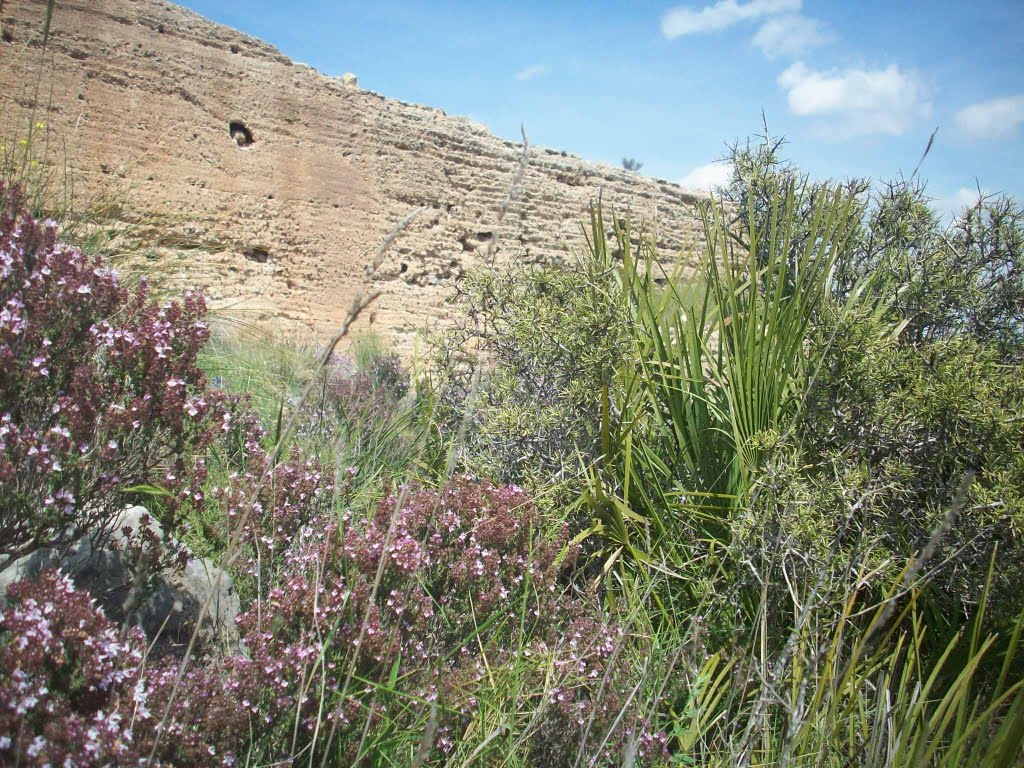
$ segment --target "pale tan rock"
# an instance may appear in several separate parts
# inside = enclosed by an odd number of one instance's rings
[[[357,76],[354,73],[348,72],[341,75],[341,82],[343,86],[351,88],[356,88],[358,84]]]
[[[699,197],[671,184],[546,148],[532,148],[528,169],[499,230],[494,220],[516,172],[521,146],[492,136],[483,126],[436,109],[392,100],[290,61],[272,46],[160,0],[62,0],[57,6],[47,52],[39,50],[46,0],[6,0],[3,12],[10,42],[0,43],[0,115],[7,126],[40,119],[62,150],[50,158],[71,165],[79,199],[112,186],[126,194],[122,220],[131,235],[149,243],[181,272],[183,283],[204,289],[223,316],[240,323],[271,326],[282,334],[324,338],[339,325],[364,281],[364,266],[393,225],[419,206],[426,209],[394,244],[371,283],[382,292],[374,308],[375,325],[409,358],[424,323],[444,322],[454,282],[482,260],[492,237],[498,235],[497,261],[551,262],[564,258],[567,246],[579,247],[589,204],[602,195],[606,207],[648,218],[657,211],[659,240],[667,255],[698,242],[698,224],[691,209]],[[356,329],[370,321],[366,312]]]

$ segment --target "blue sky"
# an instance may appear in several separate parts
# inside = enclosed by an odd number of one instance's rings
[[[476,119],[502,138],[517,139],[522,122],[531,142],[617,165],[625,155],[644,162],[643,172],[698,188],[716,182],[723,170],[712,162],[724,155],[727,143],[760,133],[762,109],[771,133],[789,138],[788,156],[817,177],[865,176],[882,180],[913,171],[933,129],[939,128],[936,144],[920,171],[940,209],[976,196],[976,187],[1024,198],[1024,7],[1023,0],[806,2],[799,0],[713,0],[709,2],[469,2],[392,0],[359,4],[321,0],[185,0],[186,7],[274,44],[287,55],[331,75],[355,72],[361,86],[394,98],[430,105]]]

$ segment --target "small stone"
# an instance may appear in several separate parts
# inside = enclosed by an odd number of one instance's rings
[[[209,608],[200,625],[198,639],[202,645],[218,643],[235,650],[239,640],[235,620],[240,611],[240,601],[231,577],[208,559],[190,559],[182,571],[164,574],[156,590],[142,607],[140,614],[141,623],[148,637],[155,639],[164,647],[181,647],[187,644],[196,625],[200,612],[209,599]]]
[[[343,86],[347,88],[354,88],[358,87],[357,77],[354,73],[346,72],[341,77],[341,81]]]

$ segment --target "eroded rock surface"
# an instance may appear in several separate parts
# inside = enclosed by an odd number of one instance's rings
[[[517,170],[520,146],[492,136],[484,127],[436,109],[396,101],[358,87],[354,78],[332,78],[286,58],[272,46],[160,0],[64,0],[58,3],[47,51],[40,50],[46,0],[7,0],[0,11],[0,108],[8,141],[32,114],[62,146],[50,158],[72,167],[80,201],[101,189],[124,191],[126,203],[119,215],[133,237],[152,244],[160,256],[169,257],[187,282],[204,289],[215,304],[244,322],[272,325],[285,333],[326,334],[340,323],[363,281],[363,267],[386,233],[415,207],[426,207],[390,252],[374,279],[382,297],[359,324],[372,321],[409,356],[419,326],[443,317],[452,282],[481,261],[496,230],[496,213]],[[669,253],[696,241],[695,197],[675,185],[544,148],[533,148],[523,183],[501,226],[497,258],[541,262],[565,256],[565,245],[580,243],[580,222],[598,193],[614,209],[649,217],[657,211],[660,241]]]

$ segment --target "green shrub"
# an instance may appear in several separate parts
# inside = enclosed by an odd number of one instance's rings
[[[999,348],[966,334],[910,346],[877,320],[856,316],[831,328],[823,327],[816,341],[826,361],[810,390],[808,413],[800,431],[808,476],[832,481],[839,466],[847,494],[862,495],[856,530],[882,543],[896,562],[917,550],[942,523],[965,476],[975,474],[966,503],[951,526],[935,562],[950,562],[933,578],[933,594],[939,605],[935,615],[954,628],[978,605],[993,547],[999,547],[994,589],[999,598],[999,617],[1012,622],[1024,605],[1017,586],[1024,574],[1024,461],[1019,448],[1024,444],[1024,374],[1020,365],[1002,363]],[[817,515],[823,522],[842,514],[827,498],[812,493],[806,501],[818,509]]]
[[[467,318],[455,331],[434,341],[433,388],[438,397],[436,416],[443,434],[452,439],[458,432],[466,407],[471,408],[471,417],[460,454],[467,469],[500,481],[532,485],[556,482],[575,475],[581,466],[597,457],[600,449],[600,399],[594,396],[612,384],[617,369],[631,352],[626,331],[628,318],[614,282],[616,272],[610,252],[583,254],[573,265],[547,266],[516,264],[500,272],[484,268],[468,275],[463,286],[460,306]],[[604,223],[595,217],[593,228],[598,232]],[[478,391],[474,382],[480,374]]]
[[[831,298],[815,317],[807,335],[807,358],[818,362],[801,396],[807,403],[806,413],[785,432],[760,483],[772,491],[760,500],[761,523],[781,527],[807,552],[852,551],[853,547],[876,546],[876,566],[887,562],[890,576],[942,526],[950,527],[932,564],[938,568],[924,597],[934,601],[930,615],[934,630],[953,632],[976,608],[994,548],[998,545],[997,568],[992,587],[1002,608],[989,616],[1000,624],[1014,621],[1023,603],[1011,586],[1021,578],[1022,480],[1019,446],[1024,442],[1021,359],[1024,352],[1024,276],[1018,266],[1024,241],[1024,210],[1008,197],[983,199],[943,227],[920,182],[913,178],[894,181],[872,190],[857,181],[847,185],[859,198],[863,216],[847,247],[836,255]],[[780,143],[764,143],[734,150],[735,179],[726,196],[748,206],[755,221],[767,222],[771,211],[770,180],[803,178],[801,208],[820,194],[821,186],[810,182],[779,156]],[[958,488],[970,472],[974,477],[967,499],[953,523],[944,522]],[[798,216],[797,229],[808,226]]]

